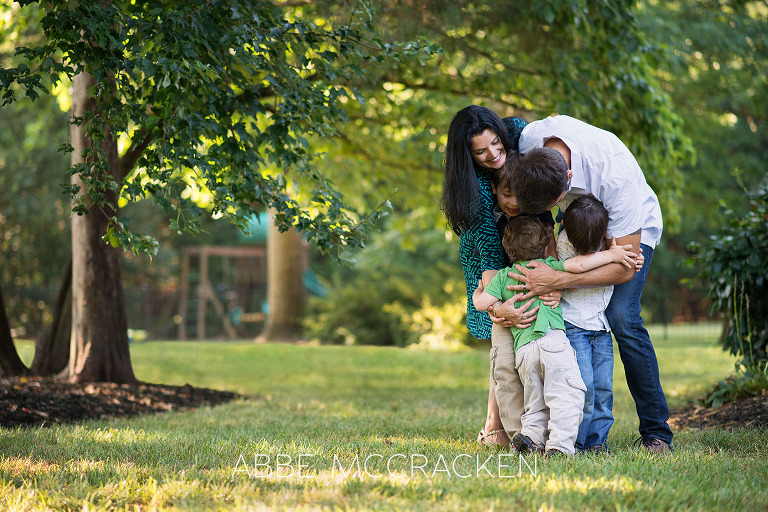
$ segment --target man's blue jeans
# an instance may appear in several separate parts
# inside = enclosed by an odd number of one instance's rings
[[[575,445],[577,451],[583,451],[589,448],[600,446],[607,448],[607,437],[614,420],[612,412],[613,398],[612,386],[613,382],[613,342],[610,332],[586,330],[565,321],[566,333],[571,345],[574,349],[582,378],[587,388],[583,413],[583,419],[580,425]]]
[[[660,383],[658,364],[655,352],[647,331],[640,316],[641,307],[640,303],[642,291],[653,256],[653,249],[645,244],[641,244],[645,261],[643,268],[628,282],[614,287],[614,292],[606,312],[607,317],[618,345],[620,355],[625,371],[627,383],[631,394],[636,404],[636,409],[639,419],[639,432],[643,439],[658,439],[668,443],[672,441],[673,435],[668,425],[669,412],[665,396]]]

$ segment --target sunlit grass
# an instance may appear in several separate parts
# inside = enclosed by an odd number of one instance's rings
[[[0,510],[395,510],[614,510],[619,509],[762,510],[768,501],[767,432],[758,430],[677,432],[675,456],[654,458],[633,447],[637,420],[618,356],[615,375],[617,421],[610,438],[613,456],[532,461],[535,473],[500,454],[482,449],[473,441],[485,415],[488,351],[429,352],[377,347],[336,347],[282,344],[157,342],[133,344],[132,357],[139,380],[234,390],[250,397],[214,408],[76,425],[0,431]],[[733,369],[733,361],[715,342],[719,330],[704,331],[698,327],[692,330],[668,329],[666,340],[660,331],[651,328],[667,397],[673,407],[695,399]],[[26,361],[31,360],[31,346],[21,347]]]

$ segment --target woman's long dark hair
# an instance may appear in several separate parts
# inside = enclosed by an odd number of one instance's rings
[[[446,148],[445,172],[441,208],[445,213],[449,227],[459,235],[476,221],[480,206],[480,194],[479,185],[475,171],[476,167],[471,154],[471,139],[488,129],[497,134],[507,152],[516,149],[501,118],[491,110],[483,106],[471,105],[459,111],[454,117],[449,127]]]

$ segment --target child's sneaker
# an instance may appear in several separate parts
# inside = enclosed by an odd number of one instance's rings
[[[539,446],[535,445],[531,439],[524,435],[518,432],[513,435],[511,440],[514,447],[522,454],[529,453],[533,453],[544,454],[544,448]]]

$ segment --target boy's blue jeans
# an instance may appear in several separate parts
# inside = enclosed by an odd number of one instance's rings
[[[647,331],[640,316],[641,307],[640,302],[643,287],[646,281],[654,250],[645,244],[640,244],[645,258],[645,263],[641,271],[636,273],[631,281],[615,286],[606,314],[618,346],[620,355],[625,371],[627,383],[631,394],[636,404],[636,409],[639,419],[639,433],[645,439],[658,439],[668,443],[672,441],[673,435],[668,425],[669,412],[665,396],[660,383],[658,364],[655,352]]]
[[[613,380],[613,351],[611,332],[586,330],[565,321],[566,333],[571,345],[575,351],[580,372],[587,389],[584,402],[583,419],[580,425],[575,445],[577,451],[581,451],[598,446],[607,447],[607,437],[614,420],[612,412],[613,398],[612,388]]]

